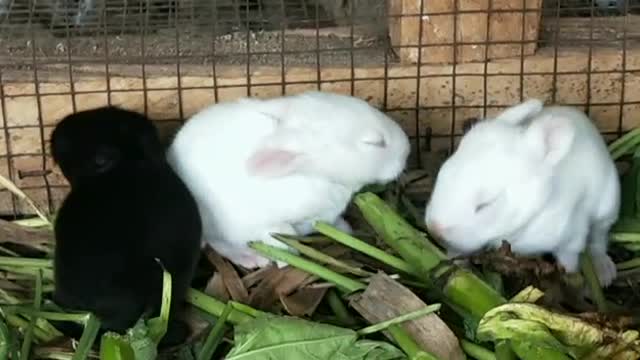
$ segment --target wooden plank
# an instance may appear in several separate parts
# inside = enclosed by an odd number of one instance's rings
[[[591,112],[599,129],[605,132],[617,131],[620,119],[623,130],[640,125],[640,88],[640,48],[629,48],[626,52],[624,87],[624,99],[620,98],[622,93],[622,51],[595,48],[591,58],[591,69],[600,72],[591,74],[590,83],[587,75],[589,63],[588,49],[560,50],[555,62],[553,49],[542,49],[524,60],[525,73],[521,75],[521,59],[517,57],[489,62],[485,72],[484,63],[469,63],[456,66],[455,93],[453,97],[453,70],[451,65],[421,66],[422,77],[417,100],[416,66],[391,66],[385,83],[385,67],[355,68],[353,79],[350,68],[321,68],[320,73],[321,89],[350,95],[352,83],[355,96],[368,100],[372,105],[389,109],[388,113],[400,123],[410,136],[423,135],[427,127],[431,127],[435,138],[432,143],[434,149],[448,148],[450,131],[460,134],[463,120],[483,115],[485,80],[488,116],[520,100],[520,95],[551,101],[554,92],[558,103],[585,104],[590,93]],[[3,72],[4,110],[0,108],[0,125],[9,127],[0,131],[0,174],[7,176],[10,167],[16,183],[46,209],[48,197],[43,176],[21,177],[17,175],[44,168],[54,170],[47,177],[55,209],[66,194],[66,183],[48,155],[43,165],[42,148],[48,149],[48,139],[53,126],[61,118],[76,109],[86,109],[108,104],[107,83],[103,67],[85,66],[74,71],[73,96],[67,70],[54,67],[39,70],[39,98],[36,94],[31,71]],[[166,139],[179,126],[180,108],[185,119],[216,100],[210,66],[185,66],[181,68],[180,92],[174,66],[148,66],[147,71],[146,92],[136,65],[110,67],[111,102],[131,110],[144,111],[146,102],[149,115],[156,118]],[[217,69],[218,101],[231,100],[247,94],[264,97],[281,95],[283,78],[286,83],[283,90],[289,94],[316,88],[317,72],[308,68],[289,68],[283,75],[280,67],[252,67],[251,86],[248,91],[246,68],[242,66],[222,66]],[[0,192],[0,214],[12,213],[13,209],[9,193]],[[44,144],[40,135],[39,112],[44,124]],[[6,157],[8,145],[13,155],[9,164]],[[31,213],[27,207],[19,206],[18,211]],[[415,121],[419,122],[420,134],[416,133]],[[557,73],[554,84],[554,62]]]
[[[500,42],[489,46],[488,53],[485,49],[486,44],[456,45],[455,63],[462,63],[517,56],[521,54],[529,55],[534,53],[539,32],[542,0],[443,0],[439,1],[415,0],[390,0],[390,19],[389,30],[392,46],[413,46],[400,48],[399,53],[402,62],[409,63],[417,63],[419,56],[417,45],[428,45],[421,50],[420,62],[431,64],[454,63],[454,33],[456,42],[469,43]],[[479,11],[472,13],[463,13],[452,15],[459,11]],[[488,13],[492,10],[510,11]],[[524,45],[518,44],[524,41],[532,42]],[[524,9],[537,11],[528,11],[523,17]],[[447,44],[440,46],[432,45]]]

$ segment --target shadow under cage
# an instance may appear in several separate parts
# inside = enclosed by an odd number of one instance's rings
[[[7,177],[40,205],[54,212],[69,188],[50,158],[48,139],[55,123],[70,112],[111,104],[146,113],[155,119],[166,141],[187,118],[207,105],[248,95],[267,97],[318,89],[358,96],[385,111],[404,126],[415,147],[409,164],[412,169],[429,169],[435,153],[444,154],[454,148],[468,121],[493,114],[528,97],[585,108],[607,138],[614,138],[640,121],[640,0],[441,0],[155,0],[0,0],[0,174]],[[0,192],[0,214],[13,217],[32,214],[31,208],[5,190]]]

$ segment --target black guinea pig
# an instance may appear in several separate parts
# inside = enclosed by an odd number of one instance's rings
[[[188,325],[175,317],[184,304],[184,296],[190,285],[200,253],[202,224],[197,206],[189,190],[165,160],[165,152],[153,123],[145,115],[111,106],[78,112],[67,116],[58,123],[51,136],[51,148],[53,159],[71,185],[71,189],[58,212],[54,226],[56,242],[54,264],[55,287],[53,301],[63,308],[93,312],[102,322],[101,334],[108,330],[121,333],[133,326],[143,313],[158,314],[161,305],[162,283],[162,268],[156,258],[172,276],[172,306],[168,331],[160,345],[171,346],[183,342],[189,334]],[[74,326],[67,323],[59,328],[64,332]],[[74,338],[82,331],[76,327]]]

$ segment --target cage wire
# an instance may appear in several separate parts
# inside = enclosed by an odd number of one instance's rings
[[[48,155],[48,137],[56,121],[69,112],[109,104],[129,104],[157,119],[159,127],[170,134],[192,113],[212,103],[245,95],[282,95],[309,89],[333,89],[367,99],[400,121],[412,139],[414,147],[410,167],[423,166],[422,153],[433,148],[452,149],[471,119],[482,117],[531,95],[526,88],[534,81],[549,81],[545,101],[579,106],[595,115],[608,113],[607,126],[600,126],[605,136],[618,136],[640,116],[640,99],[629,95],[628,83],[638,82],[640,59],[634,59],[640,38],[640,0],[442,0],[443,8],[427,0],[0,0],[0,104],[3,122],[0,143],[0,171],[51,212],[57,208],[69,188]],[[0,193],[0,214],[16,217],[32,212],[6,190]],[[443,42],[433,27],[436,19],[448,16],[452,40]],[[582,51],[587,62],[574,68],[563,63],[563,51]],[[569,77],[580,77],[586,83],[579,97],[563,87]],[[593,55],[608,50],[620,59],[620,66],[607,67]],[[510,66],[502,67],[501,57],[491,55],[501,46],[518,48],[507,57]],[[520,25],[494,30],[495,23],[515,14]],[[532,65],[527,59],[543,54],[550,67]],[[452,52],[450,61],[433,61],[447,45]],[[515,93],[513,101],[501,104],[499,93]],[[464,41],[470,32],[485,36],[481,41]],[[474,92],[466,89],[475,79],[481,79]],[[606,96],[598,96],[602,84],[609,86]],[[509,33],[513,40],[496,40],[503,33]],[[195,92],[210,96],[195,102]],[[499,81],[509,78],[506,86]]]

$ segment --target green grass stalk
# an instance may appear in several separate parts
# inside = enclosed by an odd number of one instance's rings
[[[386,329],[392,336],[396,342],[399,347],[405,352],[410,360],[439,360],[439,358],[432,354],[421,349],[419,346],[411,337],[407,335],[403,328],[396,324],[391,326]]]
[[[366,277],[373,275],[373,274],[355,267],[349,265],[342,261],[338,260],[296,240],[289,237],[278,234],[271,235],[278,240],[297,250],[302,254],[311,259],[326,265],[330,265],[357,276]]]
[[[53,261],[49,259],[26,258],[22,257],[18,257],[0,256],[0,266],[30,267],[41,268],[53,268]]]
[[[608,311],[608,307],[607,302],[602,289],[597,275],[594,268],[593,261],[590,251],[587,249],[581,253],[580,258],[580,264],[581,270],[583,274],[592,293],[592,295],[599,311],[605,313]]]
[[[617,264],[616,266],[619,271],[632,269],[639,268],[640,268],[640,257],[632,259]]]
[[[31,350],[34,334],[34,330],[38,317],[36,316],[31,316],[27,330],[24,336],[20,354],[20,360],[27,360],[30,358]],[[39,271],[36,276],[35,283],[35,289],[34,310],[39,311],[41,306],[42,300],[42,277]]]
[[[84,330],[75,353],[74,354],[72,360],[82,360],[86,359],[96,339],[98,332],[100,328],[100,321],[92,314],[90,314],[84,328]]]
[[[340,323],[346,326],[355,326],[356,322],[355,318],[352,317],[347,308],[340,298],[335,289],[329,289],[327,293],[327,300],[330,307],[336,316]]]
[[[357,331],[360,336],[368,335],[377,332],[387,329],[390,326],[403,323],[404,322],[416,319],[424,316],[430,314],[439,310],[442,304],[432,304],[421,309],[414,311],[408,313],[376,324],[363,328]]]
[[[313,226],[317,231],[344,245],[363,253],[369,256],[405,273],[413,275],[418,275],[415,268],[402,259],[392,255],[350,235],[324,222],[318,222]]]
[[[209,360],[213,358],[213,355],[221,342],[223,338],[225,329],[225,324],[227,320],[233,309],[232,305],[228,302],[221,315],[217,320],[211,331],[208,335],[201,350],[197,356],[197,360]]]
[[[279,260],[309,273],[313,274],[333,283],[342,291],[348,294],[357,291],[366,289],[366,285],[360,282],[326,268],[318,264],[300,257],[286,250],[272,246],[259,242],[251,242],[249,246],[261,254],[273,260]]]
[[[477,360],[497,360],[496,354],[485,348],[479,345],[465,339],[461,339],[460,344],[464,352],[468,355]]]
[[[186,297],[186,301],[205,312],[219,318],[223,314],[226,304],[198,290],[192,288],[188,290]],[[233,309],[227,318],[229,322],[236,325],[249,320],[253,319],[253,317],[237,310]]]

